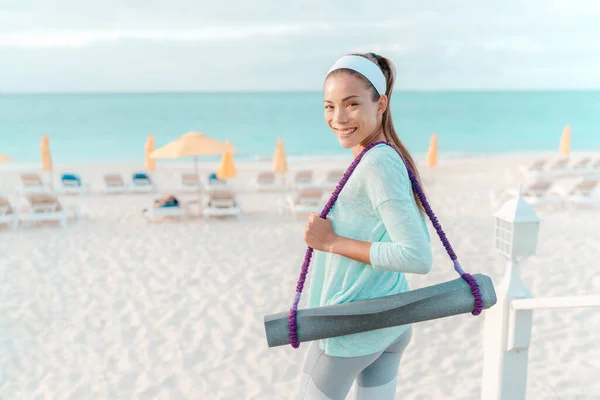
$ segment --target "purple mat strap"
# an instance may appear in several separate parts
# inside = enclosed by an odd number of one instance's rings
[[[395,147],[388,142],[381,141],[373,143],[365,148],[354,160],[344,174],[321,213],[320,217],[325,219],[330,211],[350,176],[366,152],[375,146],[381,144],[385,144],[393,148],[399,155],[405,164],[413,188],[438,234],[445,249],[453,262],[455,270],[470,286],[474,299],[474,306],[473,315],[479,315],[483,309],[483,301],[479,288],[475,279],[463,270],[440,224],[430,206],[421,187],[420,186],[412,169]],[[313,249],[308,246],[304,259],[300,276],[297,283],[296,292],[288,319],[290,342],[293,348],[298,348],[300,344],[297,338],[297,331],[296,320],[297,310],[300,298],[304,285],[312,255]]]

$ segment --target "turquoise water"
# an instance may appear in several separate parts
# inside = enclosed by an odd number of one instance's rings
[[[54,163],[107,162],[137,162],[143,159],[143,149],[147,135],[153,132],[158,147],[191,130],[197,130],[219,139],[230,139],[240,151],[235,158],[249,158],[272,155],[277,137],[283,137],[288,155],[313,155],[346,154],[323,121],[322,97],[320,93],[161,93],[157,94],[74,94],[0,95],[0,152],[12,157],[19,163],[34,163],[39,161],[39,142],[42,134],[49,134]],[[439,137],[440,151],[450,153],[500,153],[518,151],[556,151],[563,126],[567,123],[572,126],[572,150],[600,151],[600,91],[576,92],[395,92],[392,102],[393,117],[398,131],[411,152],[422,153],[426,151],[430,136],[435,131]]]

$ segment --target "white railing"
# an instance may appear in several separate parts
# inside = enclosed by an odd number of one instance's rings
[[[544,298],[536,298],[516,300],[511,301],[511,308],[514,310],[552,309],[559,308],[575,308],[596,307],[600,307],[600,295],[594,296],[566,297]]]
[[[526,400],[526,389],[528,365],[528,352],[531,340],[533,310],[567,308],[600,307],[600,295],[575,297],[533,298],[527,287],[522,282],[519,275],[519,264],[511,261],[508,266],[505,278],[497,287],[497,301],[496,305],[485,311],[483,340],[484,348],[484,360],[481,399],[486,400]]]

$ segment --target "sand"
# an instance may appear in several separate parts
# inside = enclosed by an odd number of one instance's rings
[[[92,184],[92,195],[59,197],[64,204],[78,204],[81,218],[70,221],[65,229],[49,224],[14,229],[0,228],[0,399],[294,399],[308,343],[296,350],[290,347],[267,348],[262,316],[289,309],[306,247],[303,241],[304,220],[277,214],[277,204],[287,193],[256,193],[248,183],[258,170],[270,168],[267,161],[238,162],[239,175],[232,181],[245,211],[238,219],[222,219],[148,222],[142,211],[158,194],[100,195],[102,172],[119,171],[128,176],[140,165],[96,165],[56,166],[54,181],[61,172],[75,171]],[[527,154],[515,156],[481,156],[442,158],[434,174],[423,170],[428,197],[466,271],[488,274],[497,285],[503,277],[506,261],[493,249],[493,212],[497,210],[489,201],[489,192],[516,187],[523,181],[516,166],[530,163],[537,155]],[[527,395],[529,399],[600,399],[600,309],[536,310],[529,357]],[[483,358],[482,317],[469,314],[418,324],[400,367],[397,399],[480,399]],[[558,207],[538,210],[542,220],[537,255],[522,263],[522,278],[536,297],[590,295],[600,292],[598,261],[600,257],[600,207],[569,209]],[[430,275],[407,275],[412,288],[427,286],[457,277],[436,233],[431,229],[434,265]],[[191,165],[167,164],[153,174],[161,193],[176,193],[179,174]],[[330,168],[347,166],[347,159],[290,161],[290,169],[313,168],[318,179]],[[18,167],[0,170],[3,191],[17,207],[23,198],[13,190],[18,183]],[[203,177],[216,165],[201,163]]]

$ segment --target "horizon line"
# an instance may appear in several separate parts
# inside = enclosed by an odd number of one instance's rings
[[[295,89],[283,90],[258,89],[248,90],[239,89],[235,90],[165,90],[101,91],[92,91],[88,90],[78,91],[4,91],[0,90],[0,96],[25,95],[132,95],[136,94],[151,95],[174,94],[264,94],[279,93],[284,94],[301,93],[310,94],[321,93],[321,90],[299,90]],[[412,88],[395,90],[394,93],[512,93],[555,92],[595,92],[600,91],[600,87],[596,88],[491,88],[468,88],[422,89]]]

